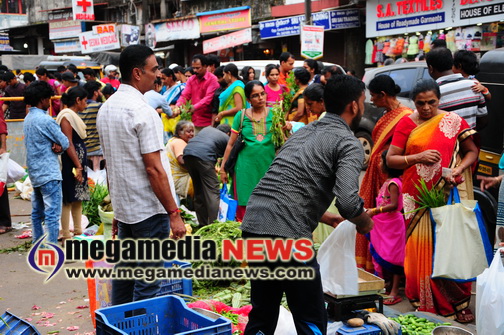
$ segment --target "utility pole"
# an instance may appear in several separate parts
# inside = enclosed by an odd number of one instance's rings
[[[305,0],[305,23],[306,25],[310,25],[311,23],[311,0]]]

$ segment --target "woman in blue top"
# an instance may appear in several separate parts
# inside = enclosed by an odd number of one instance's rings
[[[245,84],[238,78],[238,69],[235,64],[229,63],[224,68],[224,79],[228,84],[227,89],[222,92],[219,97],[219,112],[214,120],[221,124],[225,123],[231,125],[233,124],[233,119],[237,112],[246,107],[246,102],[244,90]]]

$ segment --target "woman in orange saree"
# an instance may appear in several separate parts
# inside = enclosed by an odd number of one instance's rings
[[[471,165],[477,158],[477,149],[471,137],[475,133],[461,117],[454,113],[437,110],[440,95],[438,85],[431,80],[424,80],[419,82],[411,94],[417,109],[414,113],[400,121],[396,128],[387,157],[387,165],[397,169],[404,169],[403,180],[403,192],[405,219],[407,231],[406,253],[404,267],[406,278],[406,296],[418,310],[435,313],[462,322],[470,322],[475,319],[468,307],[471,294],[471,283],[459,283],[451,280],[431,278],[433,250],[433,229],[428,209],[415,210],[420,206],[413,201],[419,199],[416,187],[423,178],[429,189],[434,188],[447,190],[456,183],[462,198],[473,199],[472,186]],[[451,177],[442,178],[442,168],[452,168]]]
[[[397,100],[396,95],[402,90],[397,86],[392,78],[386,75],[376,76],[370,83],[368,87],[371,95],[371,100],[374,105],[381,108],[385,108],[384,115],[379,119],[374,128],[372,134],[372,138],[374,145],[370,157],[367,170],[363,178],[359,194],[364,201],[365,208],[372,208],[376,207],[376,198],[382,185],[386,181],[387,177],[383,172],[381,168],[381,156],[384,151],[388,149],[397,123],[405,116],[410,115],[413,111],[409,108],[403,105]],[[365,235],[357,234],[356,243],[356,256],[357,266],[373,273],[372,259],[369,249],[369,240]]]

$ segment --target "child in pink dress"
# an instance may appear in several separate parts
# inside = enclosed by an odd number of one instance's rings
[[[377,207],[372,209],[368,209],[368,214],[372,217],[375,224],[373,229],[370,233],[370,251],[373,258],[373,262],[376,273],[380,278],[392,277],[392,284],[388,299],[384,300],[384,304],[389,305],[397,304],[402,300],[398,293],[400,280],[404,272],[404,265],[406,234],[405,223],[403,215],[401,211],[403,208],[402,185],[401,176],[402,170],[391,169],[386,164],[386,159],[387,149],[382,153],[382,169],[389,177],[384,183],[380,190],[376,200]]]

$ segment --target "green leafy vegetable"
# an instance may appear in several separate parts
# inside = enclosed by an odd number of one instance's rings
[[[193,101],[189,100],[184,103],[184,104],[180,106],[180,112],[181,110],[180,116],[180,120],[184,120],[191,121],[192,119],[192,115],[191,108],[193,107],[192,102]]]
[[[411,213],[427,208],[433,208],[440,207],[446,205],[445,193],[442,188],[440,189],[433,188],[429,189],[424,179],[420,179],[419,184],[415,185],[416,188],[419,192],[418,200],[413,198],[409,198],[419,205],[419,207],[412,211],[405,213],[406,214]]]
[[[288,137],[289,133],[288,131],[282,129],[286,123],[285,118],[285,114],[282,109],[281,104],[277,103],[271,109],[273,115],[272,118],[272,124],[270,130],[272,134],[272,141],[276,149],[280,148],[285,142],[287,137]]]
[[[84,215],[88,218],[90,225],[100,225],[101,221],[98,212],[98,207],[102,202],[107,195],[109,194],[106,185],[98,184],[93,187],[90,187],[90,201],[83,201],[82,207],[82,211]]]

